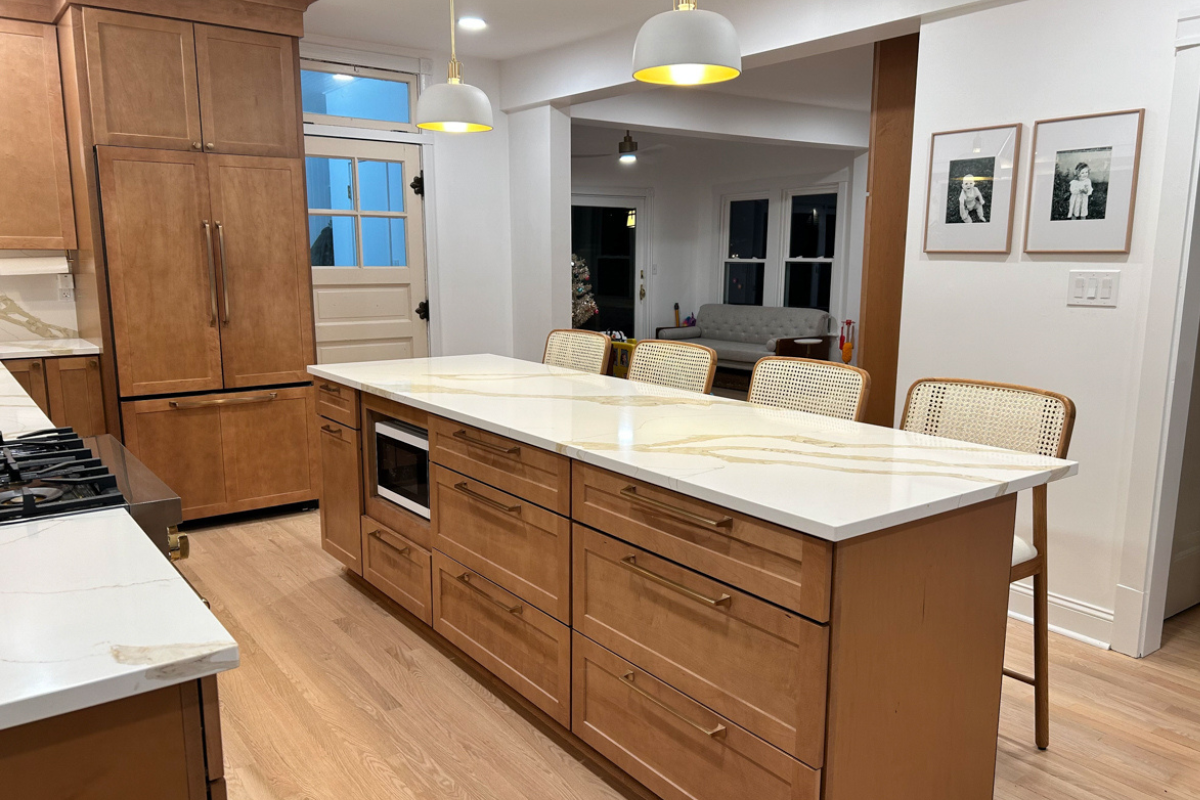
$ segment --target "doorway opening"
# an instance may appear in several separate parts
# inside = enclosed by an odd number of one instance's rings
[[[645,279],[646,268],[641,256],[644,244],[639,239],[644,216],[641,203],[637,198],[576,197],[576,204],[572,206],[572,253],[582,259],[588,268],[589,278],[583,291],[591,291],[599,312],[575,327],[603,331],[618,331],[628,338],[637,338],[641,327],[641,309],[646,298]]]

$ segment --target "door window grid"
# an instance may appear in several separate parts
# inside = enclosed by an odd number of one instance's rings
[[[726,240],[724,250],[726,257],[723,273],[723,302],[727,304],[752,305],[762,305],[768,247],[767,242],[770,229],[770,197],[740,197],[728,199],[724,208]]]
[[[308,181],[310,254],[313,267],[404,267],[408,265],[407,240],[407,216],[403,163],[375,158],[308,156],[306,162]],[[329,208],[318,207],[327,194]],[[366,191],[363,187],[364,171],[368,177]],[[364,209],[364,193],[369,199]]]
[[[417,93],[416,75],[388,70],[301,59],[301,80],[303,119],[308,123],[411,132],[419,132],[412,120]],[[336,100],[331,110],[329,99]]]

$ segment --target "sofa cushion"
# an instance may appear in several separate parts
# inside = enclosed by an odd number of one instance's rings
[[[698,338],[702,335],[699,327],[695,326],[684,326],[686,327],[663,328],[658,333],[658,338],[665,340],[677,340],[694,339]]]
[[[702,337],[690,340],[693,343],[703,345],[712,349],[717,353],[718,361],[723,364],[730,362],[749,367],[765,356],[772,355],[773,351],[769,349],[763,344],[751,342],[739,342]]]
[[[765,344],[768,340],[782,338],[818,337],[828,334],[831,317],[828,313],[818,309],[766,307],[758,306],[718,304],[707,304],[700,307],[698,315],[698,324],[703,338],[722,341]]]

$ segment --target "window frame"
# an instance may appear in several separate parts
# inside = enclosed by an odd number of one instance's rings
[[[772,207],[777,203],[776,193],[767,190],[721,195],[721,234],[718,242],[719,272],[718,292],[721,304],[727,302],[728,263],[747,264],[763,264],[762,292],[763,296],[761,307],[770,306],[772,287],[775,283],[771,273],[772,255],[778,247],[779,230],[773,219]],[[729,250],[731,227],[731,203],[749,200],[768,200],[766,249],[764,258],[733,258],[729,256]]]
[[[301,70],[353,76],[408,84],[408,111],[409,123],[400,123],[360,118],[303,112],[303,122],[308,124],[415,133],[421,133],[414,122],[418,89],[418,74],[301,58],[300,63]]]
[[[845,209],[847,200],[845,183],[840,183],[819,184],[789,189],[783,192],[781,212],[782,221],[779,253],[780,263],[778,278],[779,306],[783,306],[786,299],[785,290],[788,264],[793,263],[819,264],[831,263],[830,298],[830,314],[840,319],[845,301],[845,271],[847,243],[846,238],[847,213]],[[788,251],[791,238],[792,215],[791,211],[793,198],[798,196],[823,195],[835,194],[837,207],[834,235],[834,254],[832,258],[791,258]]]

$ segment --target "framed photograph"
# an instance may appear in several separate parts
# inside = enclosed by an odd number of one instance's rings
[[[1035,124],[1024,250],[1028,253],[1129,253],[1138,176],[1144,109],[1127,111],[1040,121]]]
[[[1010,253],[1017,170],[1022,126],[1018,124],[938,133],[932,136],[928,182],[924,251],[928,253]]]

